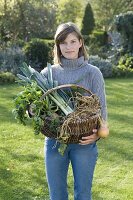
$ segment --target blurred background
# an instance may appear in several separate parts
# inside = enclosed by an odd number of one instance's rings
[[[31,65],[39,71],[46,67],[47,62],[53,63],[53,52],[52,54],[54,43],[53,39],[57,26],[61,23],[71,21],[77,24],[83,34],[86,46],[89,56],[89,61],[90,63],[99,67],[105,77],[109,77],[128,76],[132,75],[133,67],[133,1],[131,0],[87,0],[35,0],[1,0],[0,3],[0,83],[14,81],[14,75],[19,72],[19,68],[24,61]]]

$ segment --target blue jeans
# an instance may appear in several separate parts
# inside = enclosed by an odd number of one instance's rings
[[[68,200],[67,183],[67,176],[69,164],[71,162],[72,167],[73,171],[74,181],[74,200],[91,200],[91,191],[93,175],[96,162],[97,158],[97,148],[96,143],[91,144],[87,145],[73,144],[68,144],[68,146],[63,157],[59,152],[58,154],[58,148],[60,144],[54,139],[46,138],[45,141],[45,155],[46,175],[49,189],[50,199],[51,200]]]

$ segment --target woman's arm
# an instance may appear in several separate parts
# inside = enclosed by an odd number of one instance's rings
[[[104,80],[102,74],[98,68],[93,75],[92,82],[92,92],[98,96],[100,101],[101,107],[101,112],[102,118],[104,122],[104,126],[106,126],[106,131],[109,132],[109,130],[107,124],[107,111],[106,100],[105,89],[105,85]],[[93,130],[93,134],[89,136],[83,137],[82,136],[82,140],[79,141],[81,145],[84,145],[92,143],[99,140],[100,138],[99,134],[98,136],[98,131],[99,130],[95,129]]]

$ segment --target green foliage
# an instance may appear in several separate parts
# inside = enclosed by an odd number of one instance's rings
[[[121,0],[89,0],[90,3],[92,7],[94,13],[96,25],[101,29],[105,30],[106,32],[109,28],[111,23],[112,23],[114,16],[119,14],[122,13],[126,12],[130,10],[133,10],[133,1]]]
[[[107,30],[110,25],[114,16],[114,15],[122,13],[133,9],[133,2],[124,0],[91,0],[87,1],[83,0],[84,1],[76,0],[78,1],[70,0],[58,0],[60,1],[54,0],[36,0],[38,1],[30,0],[23,0],[12,1],[14,0],[9,1],[1,0],[0,3],[0,39],[4,42],[11,41],[11,40],[15,41],[18,39],[22,39],[28,41],[32,38],[52,38],[58,24],[64,22],[71,21],[76,22],[80,27],[81,20],[83,13],[84,8],[88,2],[91,4],[94,14],[97,27],[103,28]]]
[[[56,27],[56,19],[55,15],[56,11],[56,2],[55,0],[49,1],[44,1],[40,0],[36,1],[30,0],[18,0],[16,1],[4,1],[2,6],[1,4],[0,7],[0,36],[4,42],[11,41],[11,40],[15,41],[18,39],[22,39],[26,41],[29,40],[34,37],[45,38],[52,38]]]
[[[14,101],[15,107],[15,108],[13,111],[14,114],[16,119],[24,125],[28,123],[27,122],[29,118],[28,109],[29,111],[32,107],[32,113],[34,113],[32,117],[33,129],[34,127],[35,134],[39,134],[43,125],[43,111],[45,110],[49,110],[48,107],[46,99],[45,101],[40,100],[41,97],[43,93],[39,88],[36,83],[33,82],[33,83],[26,86],[23,91],[18,94]]]
[[[119,66],[120,68],[131,69],[133,70],[133,56],[131,56],[127,54],[126,54],[120,58],[119,62]]]
[[[23,62],[24,62],[25,58],[24,54],[22,50],[19,46],[12,46],[10,47],[5,47],[0,50],[0,71],[7,72],[5,71],[11,72],[15,74],[19,72],[20,71],[19,68]]]
[[[103,46],[107,44],[107,32],[103,31],[94,31],[90,36],[90,42],[93,43],[97,44],[99,46]]]
[[[105,59],[107,58],[108,45],[107,44],[107,33],[103,31],[94,31],[89,37],[88,39],[85,39],[85,45],[86,43],[88,47],[87,47],[89,55],[97,55]]]
[[[21,123],[25,125],[27,120],[29,119],[29,115],[31,115],[34,129],[35,133],[38,134],[40,133],[43,127],[45,119],[46,120],[47,119],[46,123],[53,122],[51,123],[50,124],[50,129],[54,134],[54,130],[56,132],[60,123],[60,117],[64,116],[64,114],[67,115],[72,112],[73,112],[73,109],[67,104],[68,100],[66,101],[66,96],[64,93],[65,99],[64,98],[63,99],[61,93],[60,96],[57,92],[52,94],[46,95],[46,97],[42,98],[43,93],[47,94],[46,93],[49,89],[53,88],[55,84],[58,85],[57,81],[53,80],[52,75],[52,71],[51,64],[47,63],[48,71],[48,77],[45,76],[26,64],[24,62],[21,68],[21,71],[24,75],[18,74],[18,76],[20,79],[20,83],[25,85],[25,87],[22,92],[19,93],[15,99],[15,108],[13,112],[15,115],[16,119],[18,119]]]
[[[15,75],[10,72],[0,72],[0,84],[9,83],[14,83],[16,79]]]
[[[128,68],[122,68],[118,66],[113,66],[112,75],[112,77],[118,77],[123,78],[121,77],[128,78],[132,77],[133,79],[133,70],[132,70]]]
[[[123,46],[125,50],[125,52],[133,52],[133,11],[128,11],[130,12],[120,14],[115,17],[114,20],[114,24],[116,28],[117,31],[121,34],[123,42]]]
[[[101,58],[98,56],[90,56],[89,59],[89,63],[99,68],[103,75],[103,77],[112,77],[112,68],[113,68],[112,64],[109,60],[105,60]]]
[[[28,63],[30,64],[39,70],[43,69],[45,66],[46,68],[47,62],[52,63],[52,52],[54,44],[53,40],[36,39],[32,39],[30,42],[26,42],[28,43],[24,46],[24,50]]]
[[[125,56],[121,56],[120,60],[119,58],[118,66],[113,67],[113,76],[116,77],[133,77],[133,56],[131,56],[127,54],[123,55]]]
[[[92,32],[94,28],[95,24],[94,16],[93,15],[93,11],[89,2],[86,6],[83,19],[82,21],[82,25],[81,32],[83,35],[90,35]]]
[[[17,48],[18,47],[23,48],[26,42],[25,41],[21,39],[16,39],[18,40],[8,42],[7,45],[12,47],[16,47]]]
[[[76,23],[80,17],[81,16],[82,8],[82,4],[80,0],[74,1],[76,0],[59,0],[58,3],[58,7],[56,16],[57,24],[58,24],[71,21],[71,22]]]

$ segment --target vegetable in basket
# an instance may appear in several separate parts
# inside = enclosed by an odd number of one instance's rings
[[[48,69],[48,76],[47,78],[25,63],[23,63],[21,70],[24,75],[17,74],[21,81],[18,81],[25,85],[23,91],[16,96],[15,103],[15,107],[14,112],[15,116],[21,123],[26,124],[27,120],[31,118],[34,128],[35,134],[39,134],[41,131],[46,137],[50,129],[50,134],[56,134],[53,137],[62,143],[66,144],[71,143],[78,143],[82,136],[91,135],[93,128],[100,128],[101,122],[100,103],[98,97],[88,90],[80,86],[72,84],[58,86],[57,81],[53,80],[52,75],[52,71],[50,63],[47,65]],[[68,87],[74,90],[78,88],[83,91],[89,93],[90,96],[85,96],[78,92],[73,93],[69,93],[64,92],[63,88],[68,88]],[[65,150],[65,145],[60,148],[61,152]],[[100,137],[101,130],[99,130],[99,135]]]
[[[15,109],[13,111],[15,118],[25,125],[28,119],[30,119],[29,117],[32,113],[32,120],[34,129],[36,134],[39,134],[43,125],[43,121],[44,121],[46,116],[50,116],[57,121],[57,111],[59,111],[61,115],[67,115],[73,112],[73,108],[70,107],[65,100],[68,99],[67,94],[61,94],[66,98],[62,98],[57,92],[52,93],[43,100],[41,100],[41,96],[51,88],[58,85],[57,81],[53,81],[52,76],[51,70],[51,66],[49,63],[47,66],[49,70],[48,73],[48,78],[47,78],[25,63],[24,62],[21,68],[20,68],[24,75],[18,74],[18,76],[21,81],[17,81],[20,83],[24,85],[24,87],[23,91],[18,94],[14,101],[15,105]]]

